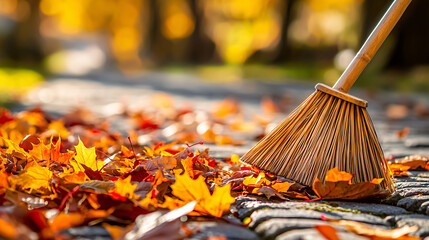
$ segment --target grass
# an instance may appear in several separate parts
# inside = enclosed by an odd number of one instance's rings
[[[36,71],[28,69],[22,68],[10,68],[0,67],[0,107],[4,107],[9,108],[18,100],[25,94],[39,84],[44,81],[44,77]]]

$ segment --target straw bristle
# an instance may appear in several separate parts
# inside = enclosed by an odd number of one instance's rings
[[[353,182],[361,182],[370,181],[376,178],[385,178],[381,186],[393,193],[394,188],[387,164],[373,125],[368,113],[364,108],[317,90],[299,106],[275,129],[261,140],[247,153],[240,159],[259,168],[296,181],[311,187],[317,177],[323,181],[328,170],[338,166],[339,171],[344,171],[354,174]]]

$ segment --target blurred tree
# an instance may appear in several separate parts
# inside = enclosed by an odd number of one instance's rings
[[[425,64],[429,64],[429,34],[426,23],[429,21],[429,1],[425,1],[421,0],[412,2],[392,32],[390,39],[386,39],[392,46],[386,46],[383,50],[389,52],[380,57],[376,58],[376,60],[383,63],[377,63],[387,68],[407,68]],[[363,42],[372,30],[391,3],[391,0],[380,0],[376,1],[372,0],[366,0],[362,9],[363,11],[363,28],[361,42]]]
[[[6,58],[15,61],[40,62],[44,56],[42,51],[41,42],[41,38],[39,30],[40,19],[39,4],[39,0],[21,0],[17,1],[16,10],[16,19],[15,26],[10,34],[6,39],[6,45],[3,49],[6,53]]]
[[[298,0],[287,0],[285,4],[283,1],[283,7],[281,13],[282,20],[282,24],[279,43],[277,49],[277,53],[273,61],[275,63],[285,62],[286,61],[291,60],[291,53],[292,47],[289,41],[288,40],[288,34],[290,23],[291,23],[294,16],[293,17],[293,12],[292,10],[297,1]]]
[[[193,32],[190,37],[189,43],[190,47],[188,53],[187,61],[193,63],[203,63],[212,61],[213,59],[215,47],[214,43],[202,31],[204,19],[204,13],[202,9],[202,5],[200,1],[194,0],[190,0],[190,8],[192,13],[195,18],[195,28]]]

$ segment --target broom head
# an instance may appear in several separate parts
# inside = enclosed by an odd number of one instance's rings
[[[367,102],[319,83],[314,93],[310,96],[299,106],[278,126],[261,140],[240,159],[240,160],[256,167],[293,180],[311,187],[316,178],[324,181],[327,171],[335,167],[342,171],[354,174],[353,183],[371,181],[375,178],[383,178],[381,186],[390,192],[394,192],[394,187],[386,161],[371,119],[366,109]]]

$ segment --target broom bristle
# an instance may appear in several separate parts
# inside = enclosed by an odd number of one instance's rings
[[[317,177],[324,182],[327,171],[335,167],[342,171],[354,174],[353,182],[363,182],[370,181],[376,178],[384,178],[381,186],[393,193],[394,187],[387,164],[372,122],[366,109],[349,102],[320,91],[316,91],[291,113],[279,126],[266,136],[244,155],[241,160],[259,168],[296,181],[311,187]]]

